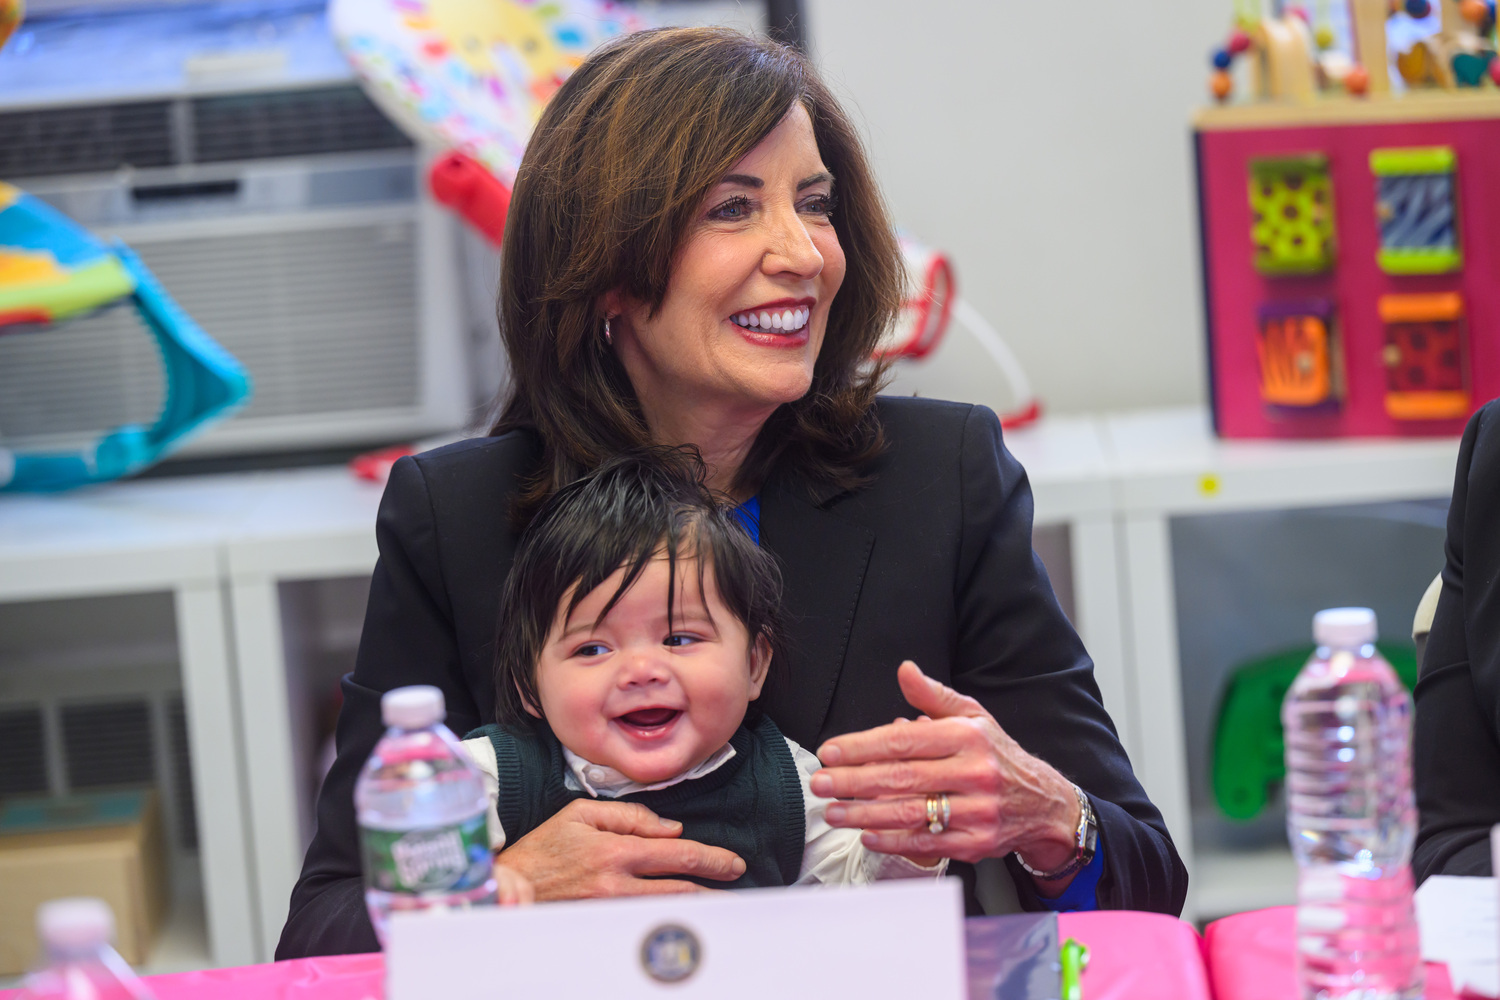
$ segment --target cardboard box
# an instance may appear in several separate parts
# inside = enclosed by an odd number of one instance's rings
[[[130,964],[142,964],[164,918],[168,899],[165,845],[159,805],[154,790],[86,794],[67,798],[8,800],[0,809],[0,976],[22,973],[33,965],[41,950],[35,932],[35,911],[42,902],[59,897],[90,896],[105,900],[115,912],[117,949]]]

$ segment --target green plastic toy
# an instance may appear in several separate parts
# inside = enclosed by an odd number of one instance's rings
[[[1234,671],[1222,700],[1213,744],[1212,787],[1218,807],[1230,818],[1246,821],[1257,816],[1266,805],[1271,789],[1285,777],[1284,744],[1280,711],[1286,692],[1314,650],[1309,646],[1244,664]],[[1418,665],[1413,647],[1396,644],[1377,643],[1378,650],[1389,661],[1409,691],[1416,684]]]

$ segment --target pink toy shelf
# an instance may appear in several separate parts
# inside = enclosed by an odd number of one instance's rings
[[[1500,92],[1416,93],[1388,100],[1329,99],[1297,104],[1242,104],[1205,108],[1195,121],[1206,317],[1215,426],[1221,436],[1235,438],[1456,435],[1475,408],[1500,394]]]

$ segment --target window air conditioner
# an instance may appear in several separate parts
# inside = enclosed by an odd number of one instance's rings
[[[180,454],[203,456],[361,445],[452,432],[469,421],[476,396],[458,226],[424,189],[423,155],[365,97],[327,36],[320,4],[294,0],[223,15],[221,8],[166,7],[36,17],[0,56],[0,177],[28,190],[101,235],[120,238],[134,248],[188,313],[250,370],[256,393],[245,410],[186,445]],[[115,308],[50,330],[0,336],[0,445],[33,450],[64,446],[121,423],[149,423],[160,409],[164,383],[153,345],[130,309]],[[152,63],[171,67],[156,78],[111,79],[112,52],[134,39],[152,47]],[[260,48],[244,50],[247,26]]]

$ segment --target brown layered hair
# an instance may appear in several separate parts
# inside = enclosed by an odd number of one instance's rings
[[[659,309],[682,241],[710,190],[800,102],[811,118],[819,153],[835,179],[837,207],[831,220],[847,259],[846,275],[832,306],[809,393],[777,409],[762,429],[730,489],[756,492],[774,465],[789,466],[818,491],[848,490],[863,483],[863,468],[885,448],[874,405],[885,368],[870,361],[874,346],[899,309],[903,272],[899,249],[856,130],[806,59],[793,48],[724,28],[680,28],[637,32],[609,43],[590,56],[562,86],[541,115],[517,175],[504,237],[498,315],[510,366],[510,389],[491,434],[527,427],[541,435],[544,459],[513,512],[524,525],[548,496],[619,453],[651,443],[642,410],[619,358],[602,337],[601,299],[612,290]]]

